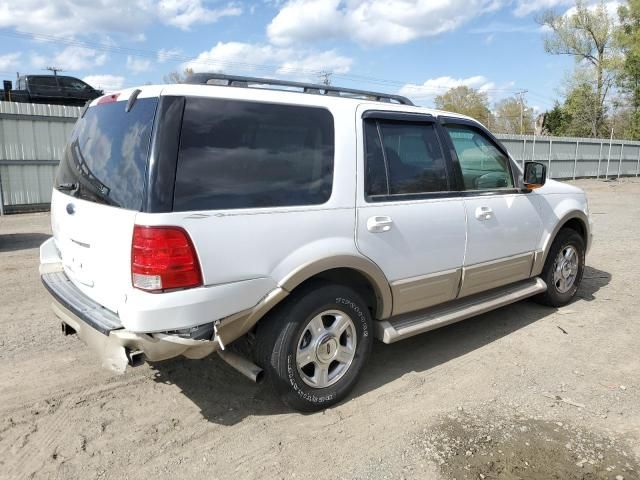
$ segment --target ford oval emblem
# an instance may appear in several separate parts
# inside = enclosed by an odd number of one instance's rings
[[[75,205],[71,203],[70,203],[66,205],[66,210],[69,215],[73,215],[74,214],[76,210],[75,209]]]

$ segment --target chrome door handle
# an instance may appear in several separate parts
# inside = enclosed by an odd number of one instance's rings
[[[393,221],[390,217],[386,216],[376,216],[370,217],[367,221],[367,228],[369,232],[376,233],[380,233],[389,231],[392,227]]]
[[[484,207],[478,207],[475,212],[475,218],[481,221],[490,220],[493,216],[493,211],[490,207],[486,207],[482,206]]]

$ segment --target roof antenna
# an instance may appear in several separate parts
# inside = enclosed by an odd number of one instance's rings
[[[54,75],[54,77],[57,77],[57,73],[60,72],[61,72],[65,71],[60,68],[56,67],[49,66],[45,68],[47,69],[45,70],[52,71]]]

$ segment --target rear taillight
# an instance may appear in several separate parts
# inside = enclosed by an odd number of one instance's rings
[[[201,286],[203,282],[196,251],[186,231],[178,227],[167,227],[143,226],[135,225],[133,234],[131,263],[132,281],[134,287],[147,291],[160,291],[181,288],[189,288]]]

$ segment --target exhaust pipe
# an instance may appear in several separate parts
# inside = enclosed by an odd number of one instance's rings
[[[76,333],[75,329],[66,323],[65,322],[61,322],[61,327],[63,335],[66,336],[72,335],[76,334]]]
[[[217,353],[225,362],[242,374],[254,382],[257,383],[261,382],[264,376],[264,371],[258,366],[244,357],[234,352],[219,350]]]
[[[146,359],[144,353],[144,352],[138,350],[134,351],[132,350],[126,349],[126,354],[129,366],[134,367],[140,366],[144,363]]]

